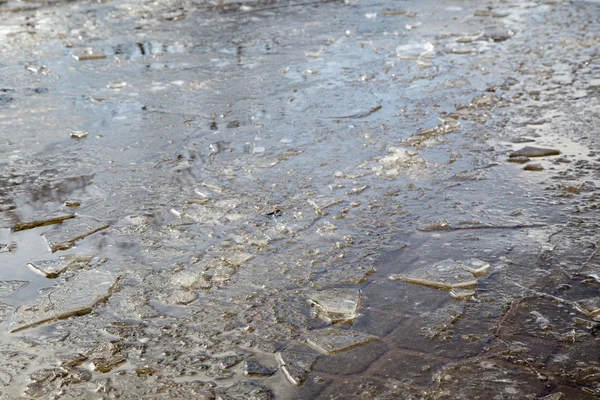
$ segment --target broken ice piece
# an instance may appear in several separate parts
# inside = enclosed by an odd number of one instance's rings
[[[170,284],[177,285],[185,289],[192,290],[205,289],[209,289],[213,286],[205,276],[202,271],[183,270],[185,271],[180,271],[172,275],[170,279]]]
[[[17,246],[17,243],[15,242],[7,244],[0,244],[0,253],[3,253],[8,252],[12,253],[16,250]]]
[[[327,328],[325,329],[315,330],[307,332],[307,343],[319,351],[325,354],[331,354],[348,350],[352,348],[379,339],[375,336],[356,331],[333,328]]]
[[[107,228],[110,226],[89,218],[87,219],[78,219],[71,221],[67,221],[44,234],[45,237],[51,252],[55,252],[59,250],[66,250],[74,246],[76,241],[80,240],[97,232]]]
[[[269,376],[274,374],[275,372],[274,370],[261,364],[257,360],[251,359],[244,362],[244,375],[249,376]]]
[[[588,317],[592,318],[598,322],[600,319],[600,297],[591,298],[582,300],[576,302],[574,307],[575,309]]]
[[[97,306],[108,299],[117,280],[117,276],[112,273],[104,271],[83,271],[73,278],[57,285],[56,288],[31,302],[21,305],[15,310],[10,327],[10,333],[16,332],[48,322],[88,314]]]
[[[26,281],[10,280],[12,281],[0,281],[0,299],[12,293],[17,291],[22,288],[28,284],[28,282]]]
[[[328,289],[312,294],[309,298],[309,303],[315,308],[317,316],[329,323],[333,323],[353,320],[357,315],[357,309],[359,305],[361,292],[357,289]]]
[[[430,266],[424,266],[417,269],[404,275],[398,275],[394,274],[389,276],[389,280],[401,280],[405,282],[449,291],[454,288],[462,288],[464,289],[475,288],[477,284],[477,280],[458,263],[451,259],[447,259]]]
[[[57,259],[49,260],[32,261],[27,265],[35,272],[51,279],[56,278],[62,273],[68,269],[74,267],[78,267],[80,268],[86,266],[93,258],[93,256],[85,255],[69,255],[65,256],[62,256]]]
[[[478,259],[472,258],[465,261],[461,261],[460,264],[461,267],[472,274],[472,275],[476,277],[481,277],[486,276],[490,273],[491,267],[490,269],[490,264]]]
[[[355,187],[353,188],[345,194],[351,195],[354,195],[359,194],[366,190],[369,187],[365,185],[366,186]]]
[[[287,378],[293,385],[300,386],[306,379],[307,374],[312,370],[314,363],[319,356],[319,354],[303,352],[290,351],[285,349],[276,354],[276,358],[282,370]]]
[[[58,224],[66,220],[76,217],[72,214],[59,213],[55,215],[49,216],[45,218],[37,219],[16,224],[12,227],[12,231],[16,232],[35,228],[49,225]]]
[[[247,253],[231,253],[224,257],[224,261],[225,261],[229,264],[237,268],[238,268],[242,265],[251,260],[255,257],[253,254]]]
[[[196,300],[197,296],[195,292],[182,289],[173,289],[169,291],[169,292],[159,296],[159,300],[165,304],[174,305],[186,305]]]
[[[541,400],[561,400],[565,398],[565,395],[561,392],[555,392],[557,393],[550,394],[546,396],[539,398]]]
[[[454,288],[449,291],[450,296],[457,300],[470,300],[475,294],[475,290],[473,289]]]

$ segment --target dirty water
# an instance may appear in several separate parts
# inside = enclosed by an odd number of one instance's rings
[[[589,1],[367,1],[88,1],[7,1],[0,4],[0,398],[103,399],[119,398],[202,399],[590,399],[600,397],[600,297],[599,210],[600,204],[599,81],[600,3]]]

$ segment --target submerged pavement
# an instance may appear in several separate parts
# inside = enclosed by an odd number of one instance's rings
[[[306,1],[21,1],[0,1],[0,398],[103,399],[592,399],[600,396],[600,262],[599,247],[600,123],[600,4],[596,1]]]

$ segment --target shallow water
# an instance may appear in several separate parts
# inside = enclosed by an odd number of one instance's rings
[[[347,399],[353,398],[458,399],[585,399],[599,396],[597,349],[598,316],[593,308],[600,279],[598,247],[598,92],[598,4],[591,2],[424,2],[360,1],[130,2],[7,2],[0,4],[3,57],[0,62],[0,349],[6,362],[0,366],[0,398],[118,398]],[[460,262],[474,258],[490,265],[489,274],[456,273],[478,281],[465,292],[448,292],[433,267],[449,259]],[[67,264],[57,278],[47,279],[27,265],[67,255],[91,256],[91,262]],[[509,163],[509,154],[526,146],[557,150],[560,154]],[[15,233],[13,228],[24,222],[42,223],[58,213],[71,213],[75,218]],[[391,276],[411,277],[427,269],[427,286]],[[104,276],[86,292],[81,279]]]

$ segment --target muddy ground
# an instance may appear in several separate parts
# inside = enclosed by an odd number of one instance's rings
[[[587,399],[600,398],[600,191],[600,62],[600,3],[596,1],[393,1],[211,1],[201,0],[44,1],[0,0],[0,398],[101,399]]]

